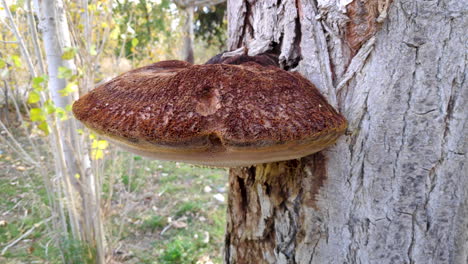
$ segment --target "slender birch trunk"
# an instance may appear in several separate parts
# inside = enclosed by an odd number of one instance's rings
[[[224,2],[227,0],[173,0],[178,7],[184,14],[185,18],[183,28],[183,40],[182,59],[190,63],[194,63],[194,48],[193,44],[194,40],[194,16],[195,8],[205,6],[211,6],[219,4]]]
[[[231,170],[228,206],[228,223],[225,244],[225,263],[420,263],[468,263],[468,134],[466,122],[468,117],[467,52],[468,5],[462,1],[385,0],[371,1],[295,0],[235,1],[228,1],[229,45],[231,51],[246,45],[250,53],[277,52],[283,68],[298,71],[313,82],[348,119],[349,129],[336,145],[324,151],[302,159]]]
[[[188,5],[182,10],[185,14],[185,22],[183,28],[183,60],[188,62],[190,63],[194,63],[193,39],[194,37],[194,6],[190,5]]]
[[[68,223],[71,228],[73,239],[79,241],[88,248],[89,254],[97,263],[104,263],[104,243],[99,201],[99,189],[95,178],[91,171],[89,157],[83,141],[77,133],[77,125],[74,119],[61,120],[56,118],[52,133],[53,140],[56,150],[54,156],[58,178],[62,184],[58,186],[66,197],[63,205],[68,211]],[[64,96],[59,92],[66,87],[66,80],[58,77],[58,67],[65,67],[76,72],[76,67],[72,60],[62,60],[63,48],[72,46],[64,7],[62,0],[39,0],[40,26],[42,33],[46,56],[48,74],[49,78],[48,82],[50,95],[56,107],[64,109],[70,105],[76,94]]]

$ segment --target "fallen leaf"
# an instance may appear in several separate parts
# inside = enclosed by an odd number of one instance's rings
[[[174,221],[171,223],[173,227],[178,229],[185,228],[187,227],[187,223],[182,221],[176,221],[178,220]]]
[[[210,258],[209,256],[203,256],[197,260],[196,264],[213,264],[213,263]]]
[[[28,253],[31,254],[34,252],[35,248],[32,246],[28,248]]]
[[[209,243],[210,239],[210,235],[209,232],[205,231],[204,234],[203,244],[204,243],[206,244]]]
[[[225,199],[224,195],[218,193],[218,194],[213,195],[214,198],[218,201],[223,203],[225,200]]]
[[[211,192],[212,190],[213,189],[209,186],[205,186],[204,188],[204,192],[207,193]]]

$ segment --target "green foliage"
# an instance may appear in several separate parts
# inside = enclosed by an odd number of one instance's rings
[[[136,191],[138,187],[138,182],[134,180],[136,179],[131,179],[129,175],[127,174],[123,174],[121,177],[122,184],[123,183],[126,187],[127,191],[132,192]]]
[[[105,140],[98,140],[94,134],[90,134],[89,138],[92,140],[91,149],[91,158],[94,160],[104,159],[104,151],[109,145],[107,141]],[[68,110],[71,111],[71,110],[72,109]]]
[[[132,48],[134,48],[138,45],[139,41],[137,38],[133,38],[131,42]]]
[[[175,214],[176,217],[180,217],[187,214],[194,214],[201,210],[203,206],[203,204],[199,201],[187,201],[189,202],[185,202],[178,206],[178,208]]]
[[[160,258],[160,263],[192,263],[196,260],[193,253],[199,248],[205,246],[198,241],[188,240],[182,237],[175,237],[167,246],[164,252]]]
[[[78,87],[76,83],[74,82],[69,82],[64,89],[63,89],[58,92],[62,95],[60,96],[67,96],[76,91],[77,91]]]
[[[119,41],[114,50],[116,55],[120,54],[122,44],[124,48],[124,56],[130,58],[137,59],[143,59],[153,55],[155,50],[157,55],[161,50],[161,46],[166,43],[173,44],[176,39],[181,37],[180,30],[180,26],[173,22],[180,21],[181,12],[168,0],[155,1],[141,0],[134,1],[126,0],[119,0],[114,7],[114,20],[117,26],[112,29],[109,36],[110,39]],[[195,37],[201,40],[207,46],[214,46],[221,50],[225,46],[226,36],[226,21],[225,17],[226,3],[222,3],[215,6],[200,7],[195,10],[194,22],[195,26]],[[178,47],[170,44],[169,49],[177,51]]]
[[[32,87],[35,91],[40,92],[38,91],[43,91],[45,86],[46,86],[47,76],[45,75],[43,76],[34,77],[32,81]]]
[[[48,124],[47,116],[54,114],[61,120],[66,120],[70,117],[71,105],[68,105],[64,108],[56,107],[51,99],[45,100],[45,92],[47,88],[48,75],[33,77],[31,83],[32,88],[29,92],[27,100],[27,103],[33,106],[30,110],[30,119],[32,122],[36,122],[37,128],[44,132],[47,136],[50,131],[50,124]],[[78,90],[77,82],[72,80],[77,79],[78,75],[74,75],[71,69],[61,66],[58,70],[58,77],[61,78],[69,79],[69,81],[64,89],[60,90],[59,92],[61,96],[67,96]],[[75,53],[77,49],[70,49],[62,56],[72,56],[71,53]]]
[[[97,55],[96,47],[93,43],[90,47],[89,52],[90,55],[93,56]]]
[[[96,253],[94,247],[85,244],[71,237],[66,237],[61,239],[60,244],[65,259],[65,263],[74,264],[96,264],[96,258],[95,260]]]
[[[150,241],[144,245],[145,251],[136,253],[132,263],[141,263],[145,254],[149,263],[195,263],[200,256],[209,255],[215,259],[223,239],[225,206],[214,200],[213,193],[203,193],[203,187],[225,185],[226,171],[196,167],[185,164],[152,161],[125,153],[114,154],[114,149],[109,150],[108,142],[92,137],[88,142],[93,160],[93,173],[106,175],[101,178],[110,205],[105,225],[110,249],[115,249],[114,241],[121,241],[125,244],[140,243],[142,230],[160,231],[169,224],[168,218],[189,223],[186,227],[172,227],[162,235],[155,231]],[[90,83],[98,83],[105,77],[111,77],[128,68],[160,60],[177,58],[181,45],[180,21],[181,15],[171,0],[152,1],[147,0],[88,1],[91,33],[84,36],[83,14],[84,10],[81,1],[66,1],[65,7],[70,27],[73,31],[74,47],[63,48],[61,55],[62,60],[74,60],[78,67],[77,71],[64,67],[58,68],[58,77],[67,81],[66,87],[60,91],[60,96],[69,96],[80,89],[87,90]],[[48,75],[32,77],[29,71],[24,69],[27,61],[21,54],[17,40],[7,27],[0,27],[0,79],[7,82],[13,95],[23,96],[18,101],[21,113],[30,117],[21,126],[40,151],[36,158],[47,172],[54,171],[46,137],[57,120],[71,118],[71,105],[62,108],[55,105],[50,98],[48,88]],[[2,215],[0,221],[6,220],[8,224],[0,227],[0,245],[5,245],[10,241],[19,237],[36,224],[49,217],[55,201],[54,190],[48,194],[42,179],[55,179],[55,174],[33,175],[30,182],[23,180],[26,174],[32,174],[40,167],[17,170],[12,164],[18,165],[16,157],[7,168],[1,158],[4,149],[0,148],[0,211],[11,213]],[[92,247],[66,236],[57,241],[59,230],[53,230],[52,221],[34,230],[25,240],[11,248],[5,256],[0,256],[0,263],[70,263],[95,263]],[[207,10],[217,14],[213,17],[200,8],[196,15],[197,52],[209,55],[217,51],[213,46],[223,45],[225,21],[218,6]],[[23,0],[15,0],[11,8],[30,53],[36,72],[42,74],[34,48],[27,17],[27,11]],[[129,200],[128,196],[135,198],[137,210],[126,213],[119,205],[126,206]],[[117,59],[126,67],[104,65],[106,60],[114,62],[123,47],[122,58]],[[36,202],[41,204],[40,208],[27,201],[27,194],[36,195]],[[203,232],[210,232],[210,242],[202,242]],[[25,146],[26,152],[34,154],[32,148],[28,148],[24,141],[19,143]],[[119,160],[113,168],[107,164],[115,158]],[[39,31],[39,49],[43,50],[42,36]],[[154,197],[148,199],[142,193],[154,193]],[[74,174],[75,179],[84,180],[84,175]],[[84,129],[79,132],[85,138],[89,130]],[[2,184],[2,175],[12,180]],[[14,179],[19,176],[22,180],[17,184]],[[64,237],[68,230],[60,230]],[[210,45],[210,50],[206,49],[205,44]],[[116,177],[111,182],[108,177]],[[200,238],[194,238],[194,234],[198,234]]]
[[[64,109],[60,107],[55,107],[55,112],[58,118],[62,121],[64,121],[68,119],[69,117],[69,113],[70,111],[68,109]]]
[[[160,39],[160,35],[165,35],[169,36],[171,31],[172,11],[170,7],[171,1],[167,0],[163,0],[158,3],[158,2],[143,0],[134,1],[125,0],[121,1],[117,1],[116,5],[113,10],[117,27],[111,31],[110,37],[118,39],[119,45],[116,46],[115,53],[119,54],[121,45],[123,44],[125,49],[125,56],[138,55],[136,50],[137,46],[145,47],[154,41],[158,42]],[[144,53],[138,56],[148,56]]]
[[[39,108],[32,108],[30,111],[30,117],[31,121],[38,122],[45,121],[46,119],[45,112],[44,114],[43,109]]]
[[[55,112],[56,110],[56,108],[51,100],[47,100],[43,105],[43,108],[48,115],[49,115]]]
[[[39,102],[40,100],[40,95],[36,90],[35,92],[34,90],[30,92],[27,100],[29,104],[33,104]]]
[[[225,48],[226,36],[226,32],[227,22],[225,18],[225,14],[227,6],[226,2],[214,6],[208,7],[197,8],[195,14],[195,27],[194,29],[195,37],[199,38],[206,42],[207,46],[212,45],[219,47],[221,49]]]
[[[41,131],[43,131],[47,136],[50,132],[50,128],[47,122],[45,121],[41,121],[43,122],[39,122],[38,127]]]
[[[153,232],[157,229],[161,229],[165,227],[168,224],[166,218],[162,216],[158,215],[154,215],[149,218],[143,221],[142,228],[143,229],[151,230]]]
[[[41,76],[37,77],[34,77],[32,81],[32,88],[33,88],[29,93],[27,101],[30,104],[34,104],[40,102],[41,98],[41,92],[45,90],[44,87],[46,84],[47,76]]]
[[[22,66],[21,59],[18,55],[13,55],[12,54],[11,59],[16,67],[20,67]]]
[[[77,49],[73,47],[69,47],[65,48],[62,54],[62,59],[65,60],[69,60],[73,59],[77,52]]]
[[[11,156],[2,156],[2,149],[0,148],[0,176],[0,210],[2,213],[0,216],[0,250],[3,250],[3,246],[16,239],[35,226],[34,230],[19,243],[7,250],[3,256],[0,256],[0,263],[60,263],[58,250],[53,243],[48,243],[51,239],[49,235],[49,231],[45,224],[36,225],[50,216],[47,193],[41,180],[40,175],[35,174],[35,170],[28,170],[23,171],[21,176],[17,177],[11,169],[11,164],[7,164]]]
[[[58,71],[58,78],[65,79],[71,78],[73,75],[73,74],[72,70],[68,68],[63,66],[59,66]]]

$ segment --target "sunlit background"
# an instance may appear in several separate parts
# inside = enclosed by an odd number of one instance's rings
[[[44,37],[47,26],[41,18],[41,0],[0,1],[0,263],[92,263],[104,259],[106,263],[221,263],[221,251],[225,226],[227,175],[226,170],[197,167],[180,163],[152,161],[118,149],[74,122],[70,109],[72,101],[97,85],[133,68],[163,60],[184,59],[188,48],[193,49],[194,63],[202,63],[225,49],[226,31],[225,3],[221,1],[113,0],[64,1],[62,28],[55,33],[61,47],[57,51],[60,60],[55,77],[49,74],[50,59]],[[54,78],[63,81],[64,85],[56,94],[68,100],[63,106],[57,104],[49,85]],[[67,154],[77,161],[74,169],[67,165]],[[186,8],[193,3],[193,18]],[[194,44],[188,47],[184,44],[187,38]],[[68,143],[71,147],[67,153]]]

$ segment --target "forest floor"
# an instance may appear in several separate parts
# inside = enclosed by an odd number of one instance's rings
[[[194,263],[198,264],[221,263],[221,252],[225,228],[227,177],[227,170],[198,167],[180,163],[152,161],[115,149],[108,149],[107,153],[112,152],[112,157],[106,159],[103,166],[102,193],[102,205],[108,255],[107,259],[109,263]],[[51,213],[46,189],[38,169],[23,163],[4,145],[0,145],[0,263],[61,263],[59,252],[53,241],[53,230],[49,222]],[[44,175],[49,178],[54,175]]]

